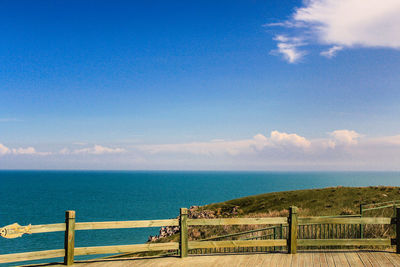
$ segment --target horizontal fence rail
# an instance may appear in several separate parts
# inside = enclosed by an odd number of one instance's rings
[[[286,217],[274,217],[270,218],[232,218],[210,219],[188,219],[186,223],[190,226],[213,225],[255,225],[278,224],[287,224],[288,220]]]
[[[265,248],[274,249],[287,247],[288,253],[296,253],[298,247],[347,247],[374,246],[396,246],[396,252],[400,254],[400,208],[396,208],[396,217],[392,218],[386,217],[362,217],[358,215],[327,217],[297,217],[297,208],[291,206],[288,217],[250,218],[228,218],[206,219],[189,219],[187,209],[181,209],[179,219],[126,221],[82,222],[75,222],[75,211],[67,211],[65,223],[22,226],[15,224],[0,228],[1,237],[14,238],[27,234],[33,234],[64,231],[65,235],[65,245],[63,249],[8,254],[0,255],[0,263],[6,263],[64,257],[64,265],[70,265],[74,263],[74,257],[84,255],[131,253],[161,251],[174,251],[182,257],[187,257],[189,251],[207,250],[214,251],[245,249],[254,249]],[[75,231],[86,230],[136,228],[159,227],[164,226],[179,226],[180,232],[180,242],[154,243],[123,245],[84,247],[75,247]],[[188,227],[217,226],[234,226],[236,225],[271,225],[266,227],[197,240],[189,240]],[[363,238],[364,225],[377,225],[386,226],[394,225],[395,238]]]
[[[95,222],[79,222],[75,224],[75,230],[89,230],[108,229],[112,229],[135,228],[153,227],[170,226],[179,226],[179,219],[169,219],[167,220],[154,220],[132,221],[117,221]]]

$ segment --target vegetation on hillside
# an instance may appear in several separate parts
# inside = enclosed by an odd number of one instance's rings
[[[269,193],[251,196],[230,200],[225,202],[210,204],[202,207],[202,209],[215,211],[219,211],[222,215],[236,206],[241,216],[245,216],[257,214],[267,215],[284,210],[287,210],[289,206],[296,206],[300,209],[299,216],[322,216],[346,214],[355,214],[359,213],[360,204],[369,204],[395,200],[400,200],[400,187],[373,186],[369,187],[332,187],[328,188],[290,191]],[[379,212],[387,213],[387,210]],[[389,210],[391,214],[393,210]],[[384,215],[389,216],[389,214]]]

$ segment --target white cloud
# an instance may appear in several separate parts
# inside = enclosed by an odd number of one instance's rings
[[[281,54],[286,61],[290,63],[296,63],[301,60],[306,53],[307,52],[299,50],[299,47],[306,45],[298,38],[290,38],[283,35],[278,35],[273,39],[278,42],[277,45],[277,50],[273,50],[271,54]]]
[[[322,52],[321,55],[331,58],[341,49],[360,46],[365,47],[380,47],[400,49],[400,0],[308,0],[303,2],[303,6],[296,9],[289,20],[282,22],[266,24],[270,27],[280,26],[286,28],[295,29],[291,38],[300,38],[312,44],[329,45],[331,48]],[[277,40],[279,45],[281,41]]]
[[[332,141],[334,145],[356,145],[358,142],[358,138],[362,136],[358,133],[352,130],[337,130],[330,133],[330,134],[333,139]]]
[[[31,147],[21,148],[23,147],[17,148],[9,148],[4,145],[0,143],[0,156],[7,154],[20,155],[36,155],[43,156],[52,154],[49,152],[37,152],[35,148],[30,146]]]
[[[37,153],[35,149],[36,148],[30,147],[26,147],[28,148],[22,148],[12,149],[12,153],[15,154],[35,154]]]
[[[73,151],[72,154],[92,154],[97,155],[106,154],[121,153],[126,152],[126,150],[122,148],[111,148],[99,145],[95,145],[92,147],[88,148],[78,149]],[[59,153],[63,152],[64,154],[69,152],[69,151],[64,149]]]
[[[311,143],[305,138],[296,134],[293,134],[281,133],[277,131],[272,131],[271,134],[270,141],[274,143],[279,145],[301,147],[305,148],[310,147]]]
[[[368,137],[350,129],[342,129],[330,132],[319,138],[310,139],[295,133],[288,133],[277,131],[271,131],[269,135],[257,134],[250,138],[238,140],[216,139],[206,142],[199,142],[171,144],[130,145],[128,149],[96,145],[74,150],[74,147],[65,147],[57,152],[51,153],[52,157],[40,157],[36,155],[50,155],[45,152],[39,152],[33,147],[10,148],[0,143],[0,168],[10,168],[10,166],[21,168],[40,166],[47,168],[88,168],[101,169],[105,167],[112,169],[188,169],[277,170],[400,170],[400,135],[375,137]],[[103,157],[97,155],[108,154]]]
[[[337,52],[343,49],[343,47],[342,46],[338,46],[336,45],[332,47],[327,50],[321,52],[320,55],[324,56],[328,58],[332,58],[332,57],[336,56]]]
[[[50,152],[43,152],[35,151],[37,150],[33,147],[28,147],[24,148],[20,147],[21,148],[14,148],[12,149],[12,153],[15,155],[35,155],[44,156],[49,155],[52,153]]]
[[[63,155],[67,155],[71,153],[69,149],[68,148],[64,148],[60,150],[59,153],[59,154]]]
[[[310,146],[310,142],[306,139],[296,134],[292,134],[282,133],[278,131],[272,131],[269,138],[261,134],[257,134],[251,139],[247,139],[232,141],[225,141],[221,140],[217,142],[213,141],[207,142],[198,142],[178,144],[145,145],[137,147],[138,148],[151,154],[168,153],[186,153],[198,155],[222,155],[224,154],[233,156],[241,154],[252,154],[262,150],[268,147],[273,148],[282,147],[287,149],[294,148],[306,148]]]
[[[11,151],[9,148],[4,145],[0,143],[0,155],[4,155],[10,153]]]

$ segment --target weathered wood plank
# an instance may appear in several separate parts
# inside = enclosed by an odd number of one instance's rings
[[[353,267],[353,266],[357,267],[364,266],[364,264],[363,263],[355,252],[344,252],[344,254],[349,264],[349,265]]]
[[[328,263],[326,258],[325,253],[321,252],[322,253],[317,253],[318,257],[320,261],[320,266],[324,266],[322,267],[328,266]]]
[[[297,244],[298,226],[297,207],[293,206],[289,208],[289,238],[287,241],[288,253],[292,254],[296,254],[297,253],[297,249],[298,243]]]
[[[272,217],[270,218],[230,218],[208,219],[188,219],[187,223],[188,223],[189,226],[202,225],[256,225],[277,224],[287,224],[287,218],[285,217]]]
[[[176,250],[180,247],[178,242],[170,242],[168,243],[155,243],[143,244],[127,245],[105,246],[85,247],[81,247],[75,248],[75,255],[87,255],[104,254],[121,253],[136,252],[151,251],[172,250]]]
[[[189,249],[204,248],[225,248],[232,247],[236,248],[241,247],[266,247],[281,246],[285,246],[287,241],[284,239],[278,239],[274,240],[238,240],[216,241],[190,241],[188,244]]]
[[[400,256],[398,254],[387,252],[388,253],[383,253],[385,257],[389,260],[396,266],[400,266]]]
[[[327,261],[327,266],[330,266],[335,267],[335,265],[333,257],[333,253],[331,252],[325,252],[324,255],[325,253],[326,263]]]
[[[74,262],[74,256],[75,236],[75,211],[71,210],[70,211],[66,211],[66,216],[65,220],[66,226],[65,236],[64,245],[65,253],[64,260],[64,264],[69,266],[73,264]]]
[[[43,233],[52,232],[65,231],[66,229],[66,224],[64,223],[59,223],[55,224],[51,224],[37,225],[32,225],[31,228],[31,233]]]
[[[179,226],[179,219],[167,219],[165,220],[154,220],[132,221],[117,221],[95,222],[76,222],[75,226],[75,230],[85,230],[106,229],[112,229],[133,228],[150,227],[173,226]]]
[[[395,228],[396,232],[396,253],[399,254],[400,254],[400,208],[396,208],[396,224]]]
[[[51,258],[64,257],[64,249],[58,249],[56,250],[50,250],[42,251],[30,252],[20,253],[6,254],[0,255],[0,263],[4,263],[15,262],[33,260],[44,259]]]
[[[299,258],[298,254],[289,254],[292,256],[291,261],[291,267],[298,267],[299,265]]]
[[[343,252],[338,252],[337,255],[338,253],[338,257],[340,264],[337,264],[337,266],[350,266],[350,265],[346,257]]]
[[[297,242],[299,247],[300,246],[370,246],[368,245],[375,246],[390,246],[391,244],[391,240],[389,239],[299,239]]]
[[[340,218],[308,217],[300,217],[302,218],[298,218],[298,223],[301,224],[391,224],[392,220],[392,218],[382,217],[371,217],[353,218],[355,217],[349,218]]]
[[[181,208],[180,211],[180,217],[179,221],[180,229],[180,240],[179,244],[180,252],[180,258],[187,257],[188,253],[188,225],[187,227],[188,210],[185,208]]]
[[[357,252],[357,254],[360,259],[365,267],[373,267],[373,266],[369,260],[368,257],[365,252]]]
[[[281,256],[281,255],[277,253],[273,253],[271,256],[271,260],[270,261],[269,266],[274,267],[279,267],[278,264],[279,257]]]
[[[388,267],[391,266],[389,267],[395,266],[394,264],[385,257],[384,258],[383,253],[379,252],[371,252],[371,255],[379,262],[380,266],[384,267]]]

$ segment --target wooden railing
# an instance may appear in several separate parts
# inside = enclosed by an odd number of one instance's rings
[[[64,257],[64,265],[73,265],[75,256],[86,255],[128,253],[158,251],[177,251],[181,257],[187,257],[189,250],[204,249],[271,247],[287,247],[288,253],[296,253],[298,247],[325,247],[338,246],[342,247],[371,246],[387,246],[396,245],[396,252],[400,254],[400,208],[397,208],[396,217],[392,218],[384,217],[297,217],[297,207],[290,207],[288,217],[252,218],[189,219],[187,209],[181,208],[179,219],[131,221],[85,222],[75,222],[75,211],[67,211],[65,223],[27,226],[12,225],[0,228],[1,237],[9,238],[18,237],[25,233],[30,234],[65,231],[65,244],[63,249],[7,254],[0,255],[0,263],[4,263]],[[84,230],[159,227],[163,226],[180,226],[180,242],[135,244],[131,245],[98,246],[90,247],[75,247],[75,231]],[[281,232],[279,238],[269,239],[261,239],[253,238],[237,240],[220,240],[213,238],[189,241],[188,232],[188,227],[205,226],[225,226],[228,225],[272,225],[286,228],[286,239]],[[322,237],[322,225],[349,225],[348,229],[358,230],[360,225],[367,225],[365,224],[395,225],[396,238],[354,238],[355,234],[350,238],[331,238]],[[318,233],[310,236],[314,238],[305,238],[300,229],[305,225],[320,225]]]

